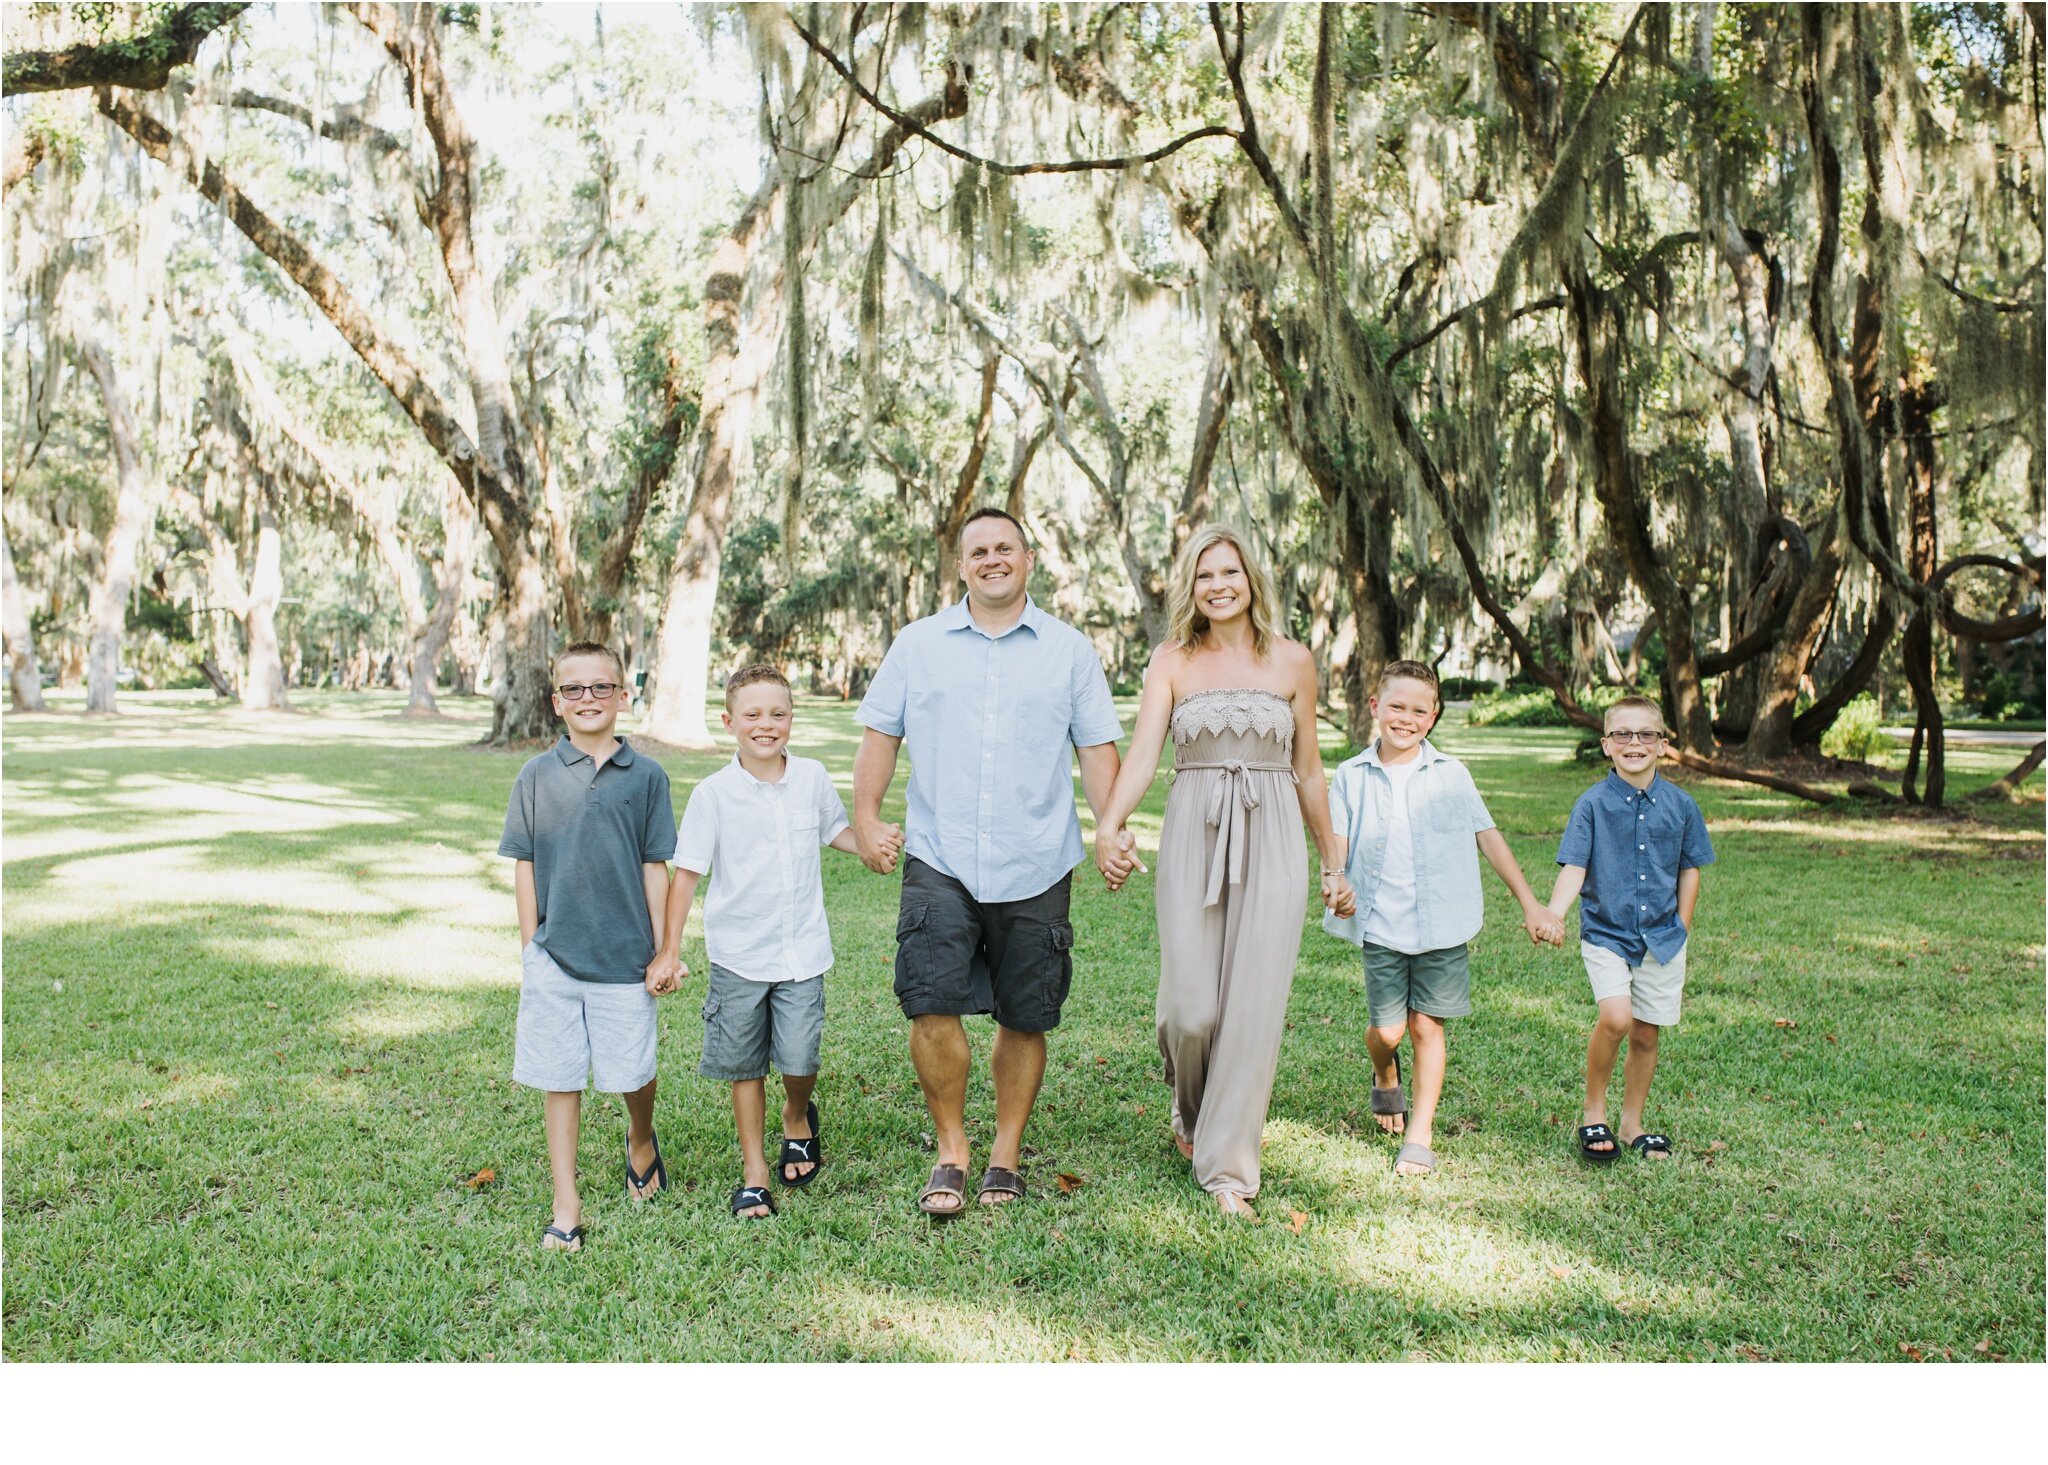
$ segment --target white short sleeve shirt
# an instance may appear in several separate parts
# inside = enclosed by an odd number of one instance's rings
[[[701,781],[691,793],[677,836],[675,865],[711,877],[702,904],[709,960],[748,980],[763,982],[803,980],[823,974],[834,963],[822,886],[820,850],[849,826],[844,805],[823,763],[787,753],[782,778],[772,783],[756,779],[737,759]]]

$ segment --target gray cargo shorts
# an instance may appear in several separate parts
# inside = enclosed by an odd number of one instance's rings
[[[1071,872],[1040,894],[1014,901],[978,902],[961,882],[912,857],[905,858],[894,970],[894,992],[905,1016],[991,1014],[999,1026],[1020,1033],[1041,1033],[1057,1027],[1072,981],[1074,932],[1069,920]]]
[[[770,1065],[786,1077],[809,1077],[819,1072],[825,1001],[823,977],[769,982],[751,981],[713,962],[702,1012],[706,1025],[700,1073],[704,1078],[739,1083],[765,1077]]]

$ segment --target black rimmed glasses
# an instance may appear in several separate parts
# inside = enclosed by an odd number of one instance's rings
[[[587,694],[599,700],[607,700],[620,689],[619,684],[606,682],[587,684],[569,684],[558,686],[554,690],[564,701],[573,702],[582,700]]]
[[[1662,742],[1665,734],[1657,730],[1644,730],[1627,729],[1602,733],[1603,737],[1622,745],[1653,745]]]

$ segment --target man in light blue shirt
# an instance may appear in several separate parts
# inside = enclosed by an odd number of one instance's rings
[[[1084,854],[1072,787],[1074,756],[1092,812],[1105,804],[1118,771],[1121,728],[1099,660],[1085,636],[1033,605],[1025,591],[1034,560],[1020,524],[998,508],[971,515],[960,533],[960,573],[967,599],[905,628],[892,646],[858,711],[866,730],[855,764],[855,831],[864,863],[884,874],[896,865],[879,809],[903,744],[910,748],[906,856],[895,968],[895,993],[911,1025],[911,1054],[934,1122],[939,1161],[918,1204],[930,1216],[950,1216],[965,1208],[970,1157],[963,1119],[970,1053],[961,1017],[991,1013],[998,1027],[992,1061],[998,1129],[978,1192],[981,1204],[1002,1204],[1022,1196],[1021,1138],[1046,1067],[1045,1032],[1057,1025],[1071,981],[1073,932],[1068,917],[1072,869]]]

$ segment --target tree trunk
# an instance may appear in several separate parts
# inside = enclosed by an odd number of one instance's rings
[[[282,545],[274,509],[267,500],[258,508],[256,552],[250,576],[244,625],[248,652],[248,667],[243,686],[242,705],[248,710],[283,710],[289,707],[274,615],[283,592]]]
[[[0,578],[0,607],[4,607],[4,619],[0,624],[4,631],[12,708],[17,711],[41,712],[46,710],[40,687],[40,674],[25,595],[18,580],[4,524],[0,524]]]
[[[459,484],[449,477],[444,494],[444,543],[435,606],[424,620],[411,652],[406,718],[438,716],[435,686],[443,653],[448,646],[461,606],[471,560],[474,516]]]
[[[985,351],[975,430],[968,451],[950,498],[936,526],[938,542],[938,593],[944,602],[951,604],[959,574],[958,554],[959,538],[979,487],[993,420],[993,406],[1002,354],[990,344]]]
[[[1199,397],[1193,451],[1172,533],[1172,556],[1175,560],[1191,535],[1208,521],[1212,513],[1211,481],[1214,463],[1228,421],[1234,388],[1226,336],[1219,325],[1217,340],[1211,351]]]
[[[659,631],[655,686],[643,727],[646,736],[679,747],[706,749],[715,746],[706,715],[706,690],[710,680],[713,617],[733,490],[751,452],[751,424],[780,335],[782,285],[779,275],[764,291],[749,332],[741,311],[748,266],[770,228],[780,179],[765,182],[715,253],[705,291],[704,312],[708,356],[699,424],[699,457],[695,488],[679,544],[669,595]]]
[[[475,403],[479,434],[473,441],[450,405],[440,397],[399,342],[374,322],[346,286],[299,238],[264,212],[197,148],[174,150],[171,132],[123,93],[101,92],[99,108],[160,163],[177,169],[259,249],[300,286],[393,397],[470,494],[497,553],[506,609],[533,618],[505,639],[513,659],[507,674],[494,679],[493,742],[514,742],[546,737],[554,728],[547,670],[550,634],[544,581],[531,540],[532,516],[525,497],[528,476],[506,433],[510,373],[471,365],[471,390],[486,394]],[[482,315],[496,325],[480,281],[474,277],[474,252],[449,235],[466,235],[470,164],[466,134],[442,158],[442,189],[426,201],[444,245],[444,264],[464,306],[463,322]],[[454,112],[437,59],[415,78],[422,103],[431,95],[430,125],[441,148]],[[403,61],[412,41],[390,6],[363,6],[388,49]],[[488,354],[483,343],[464,340],[465,354],[473,362]],[[494,378],[504,389],[504,401],[492,401],[487,389]]]
[[[748,265],[768,232],[781,186],[780,176],[770,173],[714,255],[704,298],[707,354],[698,436],[700,447],[695,488],[678,551],[658,640],[654,685],[644,730],[648,736],[680,747],[712,747],[705,698],[710,673],[713,618],[732,491],[750,440],[751,422],[780,334],[785,282],[780,271],[763,287],[749,333],[743,330],[741,305]],[[798,256],[847,212],[867,182],[889,171],[898,152],[915,133],[897,122],[880,135],[866,160],[803,209],[804,240]],[[924,99],[905,113],[920,125],[965,114],[968,96],[964,81],[950,73],[939,96]],[[795,113],[807,114],[808,73]]]
[[[1938,604],[1931,596],[1913,612],[1902,639],[1902,664],[1917,709],[1913,746],[1902,780],[1904,798],[1940,808],[1945,794],[1945,730],[1936,681],[1935,630],[1939,621]],[[1923,382],[1907,382],[1898,397],[1901,442],[1904,450],[1908,513],[1907,569],[1922,586],[1931,581],[1938,566],[1934,452],[1931,431],[1931,395]],[[1915,784],[1923,738],[1927,760],[1925,789],[1916,795]]]
[[[1588,430],[1593,449],[1595,490],[1613,538],[1633,578],[1657,613],[1666,652],[1666,712],[1680,748],[1703,757],[1715,750],[1710,711],[1702,689],[1691,601],[1652,541],[1648,506],[1642,495],[1629,442],[1627,416],[1620,377],[1620,320],[1614,301],[1596,288],[1576,261],[1566,272],[1579,364],[1588,394]]]
[[[78,348],[101,391],[116,463],[117,489],[114,524],[104,543],[102,573],[93,585],[90,601],[91,632],[87,676],[87,712],[112,714],[116,709],[116,691],[128,600],[134,588],[139,547],[149,533],[155,516],[151,487],[144,469],[136,427],[109,356],[99,341],[81,341]]]
[[[1798,694],[1839,593],[1844,571],[1837,517],[1831,516],[1815,547],[1812,562],[1798,590],[1774,651],[1763,660],[1758,686],[1756,708],[1745,743],[1744,755],[1753,761],[1788,757],[1792,750],[1792,730]]]

